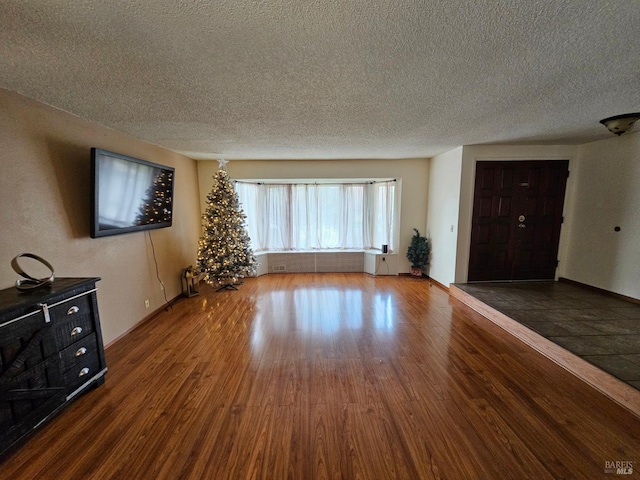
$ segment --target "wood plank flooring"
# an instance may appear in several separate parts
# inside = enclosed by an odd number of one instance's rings
[[[615,478],[605,472],[606,462],[632,461],[636,471],[640,469],[640,419],[515,338],[427,282],[407,277],[371,277],[364,274],[282,274],[250,279],[236,292],[202,287],[200,296],[181,300],[169,311],[158,314],[107,349],[108,372],[105,385],[88,392],[0,464],[1,479],[349,479],[498,479]]]
[[[581,309],[571,308],[554,312],[549,309],[527,309],[525,297],[521,298],[524,308],[516,312],[507,310],[503,312],[480,300],[466,290],[472,288],[483,288],[477,284],[470,287],[451,285],[450,290],[450,295],[476,311],[531,347],[556,363],[638,416],[640,416],[640,391],[629,383],[624,382],[586,360],[589,356],[580,356],[555,343],[553,338],[546,338],[527,326],[511,317],[524,314],[537,320],[529,323],[534,325],[540,322],[547,323],[546,318],[569,318],[579,316]],[[621,338],[635,339],[637,335],[630,334],[623,336],[619,335],[599,338],[606,340],[605,345],[613,351],[633,348],[633,343],[622,343]],[[607,325],[611,328],[615,320],[606,319],[601,321],[602,326]],[[535,282],[523,288],[540,288],[539,283]],[[623,355],[603,355],[605,356],[625,359]],[[578,337],[579,340],[585,339],[585,343],[589,341],[590,336]],[[640,324],[640,320],[630,319],[630,321]],[[640,325],[634,326],[635,330],[640,329]],[[574,328],[579,322],[573,321]],[[586,304],[586,299],[578,299]],[[598,295],[590,292],[591,296]]]

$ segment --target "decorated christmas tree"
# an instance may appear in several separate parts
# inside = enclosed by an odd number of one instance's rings
[[[250,240],[245,227],[245,215],[239,203],[238,197],[225,169],[226,161],[220,160],[220,167],[213,177],[213,187],[207,198],[207,207],[203,217],[203,235],[199,241],[198,260],[198,270],[204,275],[204,279],[208,284],[233,289],[245,276],[255,274],[257,264],[250,245]]]
[[[167,222],[171,220],[172,188],[172,180],[173,172],[168,170],[164,170],[157,176],[156,176],[152,184],[145,193],[145,197],[137,215],[135,225],[141,225]]]

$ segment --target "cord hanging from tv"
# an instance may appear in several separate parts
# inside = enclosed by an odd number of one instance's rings
[[[92,184],[91,238],[168,227],[172,226],[173,210],[174,168],[92,147],[91,152]]]

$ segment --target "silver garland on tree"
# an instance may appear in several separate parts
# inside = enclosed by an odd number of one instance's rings
[[[250,240],[245,227],[245,221],[246,217],[240,205],[237,194],[225,168],[226,161],[220,160],[220,167],[213,177],[213,184],[211,192],[207,195],[207,208],[202,217],[204,221],[203,228],[203,236],[199,239],[198,262],[198,270],[204,275],[204,279],[208,284],[231,288],[246,276],[255,275],[257,264],[256,259],[250,246]]]

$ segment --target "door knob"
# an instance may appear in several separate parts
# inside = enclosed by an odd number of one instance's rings
[[[523,229],[527,226],[523,223],[520,223],[518,226],[519,228]]]
[[[518,218],[518,221],[522,223],[523,222],[524,222],[526,217],[524,215],[520,215]]]

